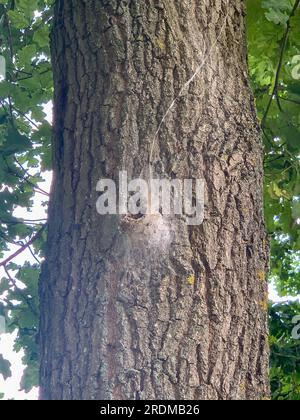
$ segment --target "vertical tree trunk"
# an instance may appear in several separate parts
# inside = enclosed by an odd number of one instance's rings
[[[255,108],[248,81],[243,0],[109,0],[58,0],[56,4],[52,43],[55,86],[54,181],[49,218],[49,235],[47,253],[40,284],[41,314],[41,398],[46,399],[260,399],[268,396],[267,282],[268,250],[263,221],[262,184],[262,146]],[[189,227],[181,219],[151,216],[127,223],[121,216],[99,216],[96,211],[97,181],[101,178],[117,178],[119,170],[126,169],[131,177],[148,176],[148,161],[152,146],[155,175],[182,178],[205,178],[205,220],[201,226]],[[174,98],[177,102],[166,116],[156,139],[155,133]],[[197,70],[197,76],[183,88]]]

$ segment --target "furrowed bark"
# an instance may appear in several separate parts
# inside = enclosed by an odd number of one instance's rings
[[[49,234],[47,252],[40,283],[41,319],[41,399],[71,400],[202,399],[206,400],[261,399],[269,396],[268,368],[267,288],[268,248],[263,220],[262,184],[263,172],[261,136],[248,80],[243,2],[239,0],[147,0],[100,0],[58,0],[55,7],[52,47],[55,88],[54,115],[54,179],[49,216]],[[137,220],[126,221],[120,216],[100,216],[96,211],[96,185],[100,178],[117,179],[119,170],[127,170],[130,178],[149,177],[149,156],[153,144],[153,173],[160,177],[205,179],[205,220],[201,226],[190,227],[180,218],[150,216]],[[167,110],[176,97],[175,105],[167,115],[156,139],[155,134]],[[185,90],[181,89],[198,69],[198,74]]]

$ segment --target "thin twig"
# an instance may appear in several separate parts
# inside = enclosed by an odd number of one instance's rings
[[[281,96],[279,96],[279,99],[285,101],[286,101],[297,104],[298,105],[300,105],[300,101],[294,100],[295,99],[285,98]]]
[[[31,182],[29,178],[32,177],[31,176],[25,168],[20,164],[16,158],[14,158],[15,161],[20,167],[23,171],[28,177],[28,178],[26,178],[20,175],[13,170],[9,165],[6,158],[4,157],[3,159],[6,164],[7,168],[7,169],[9,172],[10,173],[19,179],[22,180],[32,187],[33,187],[34,192],[39,193],[45,196],[49,197],[49,193],[48,193],[39,187],[35,184]]]
[[[24,113],[15,107],[16,106],[11,105],[13,110],[26,119],[27,119],[28,122],[32,125],[38,130],[40,127],[31,119],[25,114],[27,113]]]
[[[35,242],[40,238],[43,232],[46,228],[47,224],[45,224],[36,234],[32,239],[22,246],[21,246],[19,250],[18,250],[6,259],[4,261],[0,262],[0,267],[4,267],[10,262],[22,253]]]
[[[26,223],[33,223],[44,222],[48,220],[45,218],[32,220],[28,219],[24,219],[22,218],[21,220]]]
[[[27,226],[25,225],[40,226],[41,224],[41,223],[37,221],[27,221],[23,219],[19,219],[8,221],[10,220],[1,219],[0,217],[0,223],[8,225],[22,225]],[[46,219],[45,220],[46,222]]]
[[[28,180],[29,183],[33,186],[34,186],[35,190],[36,190],[42,194],[49,197],[49,193],[44,190],[38,186],[34,184],[30,181]],[[31,175],[18,160],[15,156],[14,159],[17,164],[28,177],[31,177]],[[23,178],[24,179],[27,181],[27,179]]]
[[[16,82],[20,82],[21,81],[30,79],[36,76],[37,75],[33,74],[28,73],[26,76],[19,78],[16,79]],[[48,69],[37,74],[39,76],[43,75],[51,71],[51,68]]]
[[[32,256],[39,265],[41,264],[41,262],[37,257],[32,249],[32,248],[30,245],[28,248]]]
[[[300,357],[295,356],[291,355],[287,355],[275,352],[273,352],[273,355],[275,355],[279,357],[288,358],[298,361],[300,361]]]

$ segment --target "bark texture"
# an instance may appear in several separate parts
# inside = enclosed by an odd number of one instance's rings
[[[180,399],[205,400],[262,399],[269,395],[268,372],[267,288],[268,248],[263,221],[262,185],[263,172],[261,136],[248,80],[243,2],[239,0],[57,0],[56,5],[52,41],[55,86],[54,181],[50,208],[47,256],[40,283],[41,314],[41,399]],[[201,226],[189,227],[179,218],[151,216],[135,221],[125,221],[121,216],[99,216],[96,211],[96,183],[101,178],[117,178],[119,170],[126,169],[131,177],[148,176],[148,160],[156,130],[171,103],[179,94],[175,104],[165,119],[153,148],[154,175],[182,178],[205,178],[205,220]],[[202,62],[196,78],[182,91]]]

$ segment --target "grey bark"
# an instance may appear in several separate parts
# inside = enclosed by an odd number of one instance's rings
[[[57,0],[51,41],[55,84],[54,129],[54,179],[49,216],[49,234],[46,259],[40,283],[41,317],[41,399],[84,399],[179,399],[206,400],[261,399],[269,396],[268,369],[267,288],[268,248],[263,220],[262,183],[263,173],[261,136],[248,79],[243,1],[239,0],[224,1],[216,0],[110,0]],[[131,177],[149,176],[147,169],[152,142],[163,115],[180,92],[180,96],[164,121],[154,147],[153,164],[155,175],[182,178],[205,178],[205,221],[200,227],[189,227],[179,218],[151,216],[135,221],[125,221],[121,216],[99,216],[96,211],[96,183],[101,178],[117,178],[119,169],[126,169]],[[204,60],[197,76],[182,93],[182,88]]]

